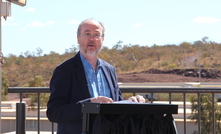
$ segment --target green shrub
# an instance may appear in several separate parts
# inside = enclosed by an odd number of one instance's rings
[[[168,65],[169,70],[170,69],[178,67],[174,64],[172,64]]]
[[[206,58],[204,57],[209,57],[209,53],[207,52],[203,52],[202,55],[202,57]]]
[[[163,61],[161,64],[161,66],[168,66],[170,64],[166,61]]]

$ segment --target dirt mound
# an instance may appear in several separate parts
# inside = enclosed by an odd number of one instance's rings
[[[221,80],[220,78],[213,79],[211,78],[205,78],[193,77],[180,75],[174,74],[159,74],[141,73],[132,73],[130,74],[118,74],[118,81],[121,82],[128,83],[133,82],[137,83],[152,82],[220,82]]]

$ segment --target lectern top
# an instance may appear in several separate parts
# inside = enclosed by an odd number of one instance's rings
[[[163,104],[145,103],[106,103],[97,103],[85,102],[83,103],[82,104],[82,111],[83,113],[102,114],[177,114],[178,112],[178,105],[172,104]]]

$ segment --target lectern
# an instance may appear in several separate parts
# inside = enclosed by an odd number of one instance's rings
[[[113,103],[92,103],[88,102],[82,103],[83,123],[82,134],[177,134],[176,126],[173,119],[172,114],[178,114],[178,105],[170,104],[165,104],[143,103],[138,103],[126,101],[121,102]]]

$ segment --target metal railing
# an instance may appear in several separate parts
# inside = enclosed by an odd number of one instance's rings
[[[38,102],[37,103],[37,130],[38,134],[40,134],[40,94],[43,93],[50,93],[50,91],[48,87],[9,87],[8,89],[8,93],[19,93],[20,95],[20,103],[19,103],[16,105],[16,116],[20,115],[21,116],[23,111],[17,111],[21,109],[21,107],[24,107],[22,101],[22,97],[23,99],[22,95],[25,93],[37,93]],[[25,130],[25,123],[24,118],[20,117],[16,117],[16,134],[24,134]],[[54,134],[54,123],[52,123],[52,134]]]
[[[212,123],[213,128],[212,133],[215,134],[215,118],[214,109],[215,99],[214,94],[219,93],[221,93],[221,88],[213,87],[138,87],[131,87],[127,86],[129,87],[120,87],[121,92],[124,93],[133,93],[134,95],[137,93],[150,93],[151,95],[151,104],[153,101],[153,97],[154,93],[167,93],[169,94],[169,98],[168,98],[170,105],[172,101],[171,97],[173,93],[182,93],[183,95],[183,106],[184,126],[184,132],[182,133],[186,134],[187,133],[186,130],[187,130],[186,126],[186,118],[187,120],[186,113],[186,94],[188,93],[192,93],[197,94],[198,112],[198,116],[197,120],[198,124],[198,133],[201,133],[201,122],[200,124],[201,116],[200,103],[201,103],[200,99],[200,95],[203,93],[208,93],[212,95]],[[49,88],[47,87],[12,87],[8,88],[8,90],[9,93],[19,93],[20,95],[20,104],[22,101],[22,94],[25,93],[37,93],[38,95],[38,134],[40,133],[40,93],[49,93]],[[54,133],[54,126],[52,122],[52,133]],[[20,134],[19,132],[17,133],[16,131],[16,134]]]

